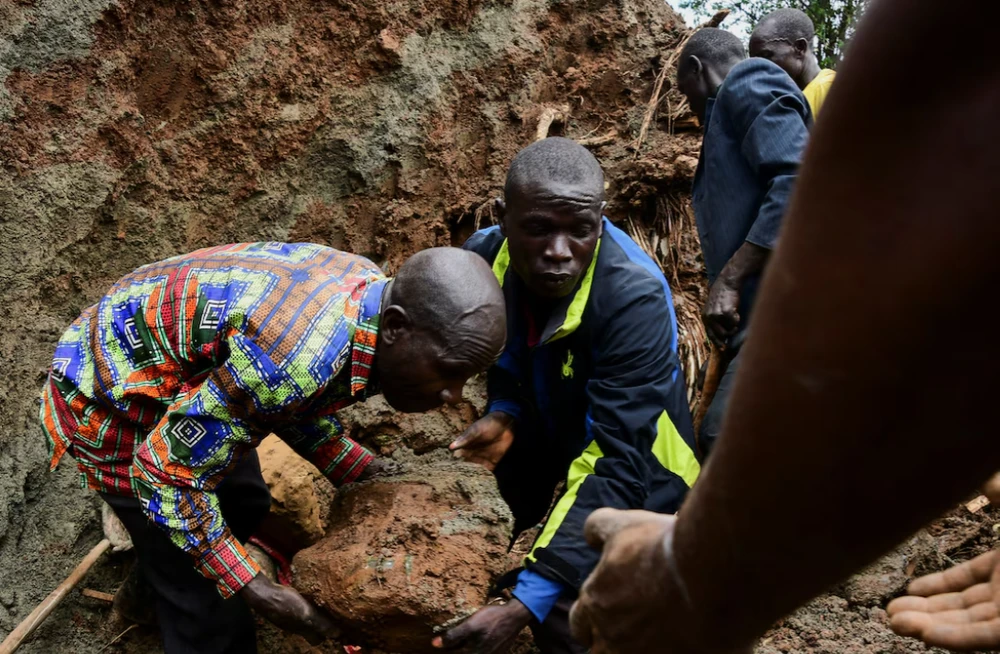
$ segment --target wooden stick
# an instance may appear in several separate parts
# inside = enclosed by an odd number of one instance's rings
[[[702,393],[693,422],[694,424],[695,442],[699,451],[700,449],[699,433],[702,422],[717,391],[724,372],[723,359],[723,351],[712,344],[710,351]],[[699,456],[703,456],[703,452],[698,451]]]
[[[85,575],[94,564],[110,546],[109,539],[103,539],[93,548],[64,581],[29,614],[7,637],[0,645],[0,654],[13,654],[24,641],[29,637]]]
[[[82,595],[89,598],[111,603],[114,601],[114,594],[103,592],[88,588],[86,588],[81,591]]]

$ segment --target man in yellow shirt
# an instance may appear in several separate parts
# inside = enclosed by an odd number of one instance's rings
[[[764,17],[751,35],[749,51],[751,56],[765,58],[775,63],[787,72],[803,92],[810,106],[814,121],[818,115],[835,77],[835,70],[821,69],[814,51],[815,29],[811,19],[803,12],[797,9],[786,8],[777,10]]]

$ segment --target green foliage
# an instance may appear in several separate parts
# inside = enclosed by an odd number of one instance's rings
[[[753,28],[763,16],[778,8],[791,7],[803,10],[813,21],[817,33],[816,54],[822,67],[835,67],[842,57],[845,46],[852,35],[856,24],[870,0],[680,0],[679,6],[706,17],[722,9],[732,9],[732,15],[727,21],[731,29],[734,22],[746,31],[741,35],[748,38]]]

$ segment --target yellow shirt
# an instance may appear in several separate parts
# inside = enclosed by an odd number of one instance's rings
[[[836,74],[834,70],[824,69],[806,86],[803,92],[810,106],[815,121],[832,85]]]

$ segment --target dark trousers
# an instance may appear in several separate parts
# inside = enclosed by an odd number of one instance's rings
[[[215,583],[203,576],[195,569],[192,557],[171,542],[165,531],[147,519],[137,498],[101,493],[102,497],[113,509],[131,536],[137,559],[137,570],[143,581],[151,587],[166,654],[255,654],[257,650],[254,617],[243,599],[238,596],[224,600],[219,593]],[[223,516],[232,532],[241,542],[245,542],[253,533],[270,509],[270,493],[261,475],[260,464],[255,451],[236,465],[216,490]]]
[[[522,532],[539,524],[544,518],[552,504],[556,488],[565,478],[568,469],[560,463],[563,458],[546,452],[530,432],[519,423],[516,428],[517,435],[513,445],[495,469],[495,475],[501,495],[510,507],[515,519],[514,539]],[[556,604],[543,623],[533,622],[531,628],[536,645],[543,654],[584,654],[587,650],[571,637],[568,613],[575,598],[563,596]]]
[[[727,364],[715,395],[705,414],[697,436],[703,459],[707,459],[722,430],[723,419],[733,387],[740,359],[740,350],[736,350],[734,354],[729,357]]]

